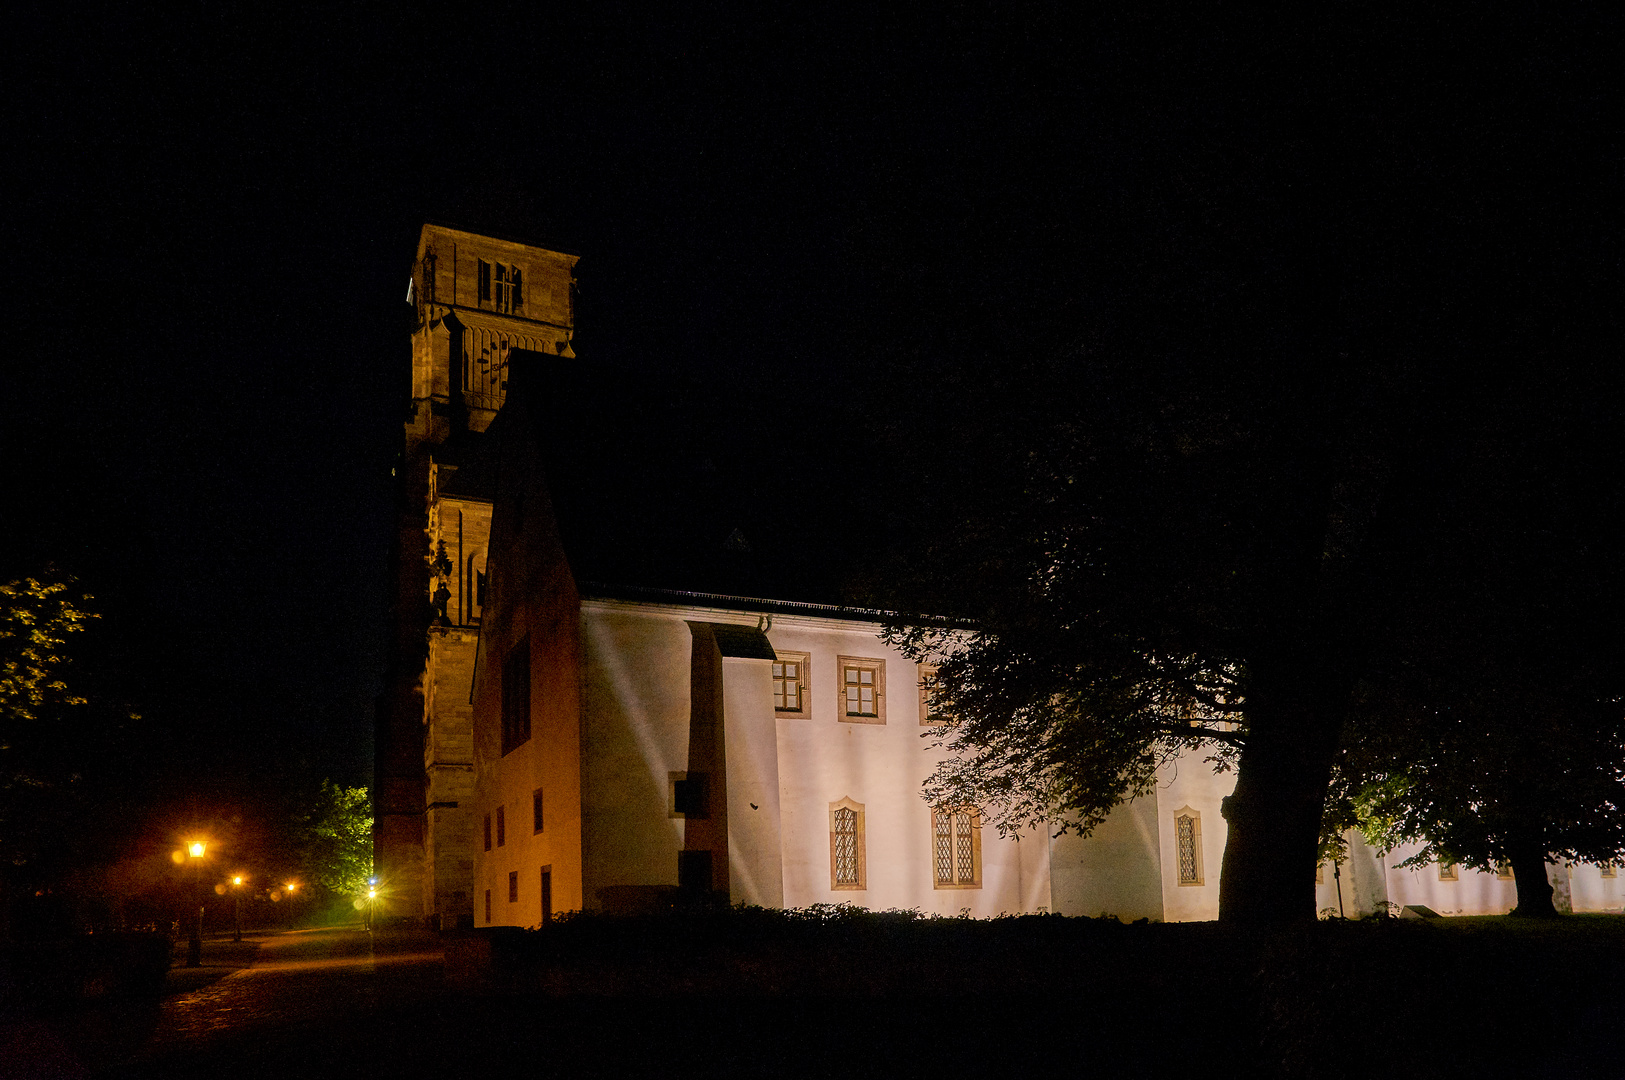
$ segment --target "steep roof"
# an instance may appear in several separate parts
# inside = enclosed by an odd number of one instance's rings
[[[638,590],[673,590],[816,604],[841,604],[847,598],[842,588],[868,540],[859,524],[842,521],[829,496],[840,488],[819,472],[817,459],[766,417],[714,396],[680,392],[669,382],[630,380],[617,373],[599,372],[579,360],[515,350],[510,359],[509,402],[523,401],[521,412],[546,470],[546,483],[574,576],[587,592],[626,593]],[[470,496],[495,491],[497,463],[476,454],[460,468],[452,483]]]

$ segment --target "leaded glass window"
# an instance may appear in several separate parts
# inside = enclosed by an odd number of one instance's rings
[[[935,886],[939,888],[979,887],[980,883],[980,849],[979,826],[974,810],[965,807],[933,811],[933,857]]]
[[[1200,847],[1200,818],[1192,814],[1179,814],[1175,820],[1175,840],[1178,881],[1179,885],[1202,885],[1202,867]]]
[[[830,804],[830,887],[837,890],[862,890],[867,888],[865,860],[864,806],[848,797]]]
[[[835,832],[834,879],[837,886],[858,884],[857,828],[857,816],[855,811],[848,807],[841,807],[834,810]]]

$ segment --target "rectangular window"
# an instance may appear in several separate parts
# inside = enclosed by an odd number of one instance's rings
[[[483,302],[491,300],[492,286],[491,264],[483,260],[478,260],[478,300]]]
[[[960,807],[932,811],[934,887],[938,889],[981,888],[981,853],[979,816],[972,807]]]
[[[488,812],[483,819],[483,842],[484,850],[488,852],[492,850],[492,821],[491,816]]]
[[[518,899],[518,871],[511,871],[508,876],[508,902],[515,903]]]
[[[1438,876],[1440,881],[1454,881],[1458,880],[1457,866],[1453,863],[1442,862],[1438,864]]]
[[[502,742],[501,751],[504,756],[530,739],[530,698],[531,676],[530,645],[528,634],[511,650],[503,664],[502,673]]]
[[[885,724],[885,688],[884,684],[885,662],[881,660],[841,656],[837,661],[839,680],[840,719],[847,722]]]
[[[1315,881],[1318,886],[1324,884],[1324,863],[1317,863]]]
[[[708,816],[709,803],[707,777],[704,772],[670,773],[671,797],[669,816],[702,819]]]
[[[862,890],[866,888],[864,817],[864,806],[847,797],[830,806],[831,880],[831,888],[837,890]]]
[[[500,312],[519,313],[523,312],[523,296],[522,273],[519,267],[496,264],[494,268],[494,289],[491,297],[495,310]]]
[[[920,724],[925,725],[946,723],[950,717],[934,702],[937,674],[937,664],[919,664],[918,669],[919,709]]]
[[[540,833],[544,831],[543,801],[543,794],[541,789],[537,789],[533,794],[533,833]]]
[[[505,843],[505,806],[499,806],[496,810],[496,845],[501,848]]]
[[[492,897],[490,888],[484,891],[484,920],[487,925],[490,924],[492,916]]]
[[[541,920],[543,925],[549,924],[552,920],[551,875],[551,866],[541,867],[540,876],[540,898]]]
[[[799,719],[810,718],[810,657],[807,653],[779,651],[772,670],[775,715],[782,718]]]
[[[1187,806],[1176,812],[1174,825],[1177,868],[1178,886],[1201,886],[1204,882],[1200,820],[1200,813]]]
[[[1512,867],[1509,861],[1505,860],[1498,860],[1495,865],[1497,879],[1512,880],[1514,876]]]
[[[1611,860],[1601,864],[1599,868],[1600,876],[1604,878],[1615,878],[1617,875],[1617,863]]]

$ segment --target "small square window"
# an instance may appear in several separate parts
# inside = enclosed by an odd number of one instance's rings
[[[500,847],[505,845],[505,809],[502,805],[496,809],[496,845]]]
[[[508,899],[511,904],[518,901],[518,871],[510,871],[508,878]]]
[[[704,819],[708,816],[709,794],[706,773],[696,772],[669,773],[670,792],[669,817]]]
[[[543,793],[541,789],[537,789],[533,794],[533,833],[539,833],[544,832]]]
[[[1438,877],[1440,881],[1454,881],[1458,880],[1458,873],[1456,863],[1442,862],[1438,864]]]
[[[1611,860],[1600,864],[1599,869],[1600,876],[1604,878],[1613,878],[1617,877],[1617,862]]]
[[[772,673],[775,715],[780,718],[795,719],[806,719],[811,717],[811,690],[810,655],[803,652],[776,651],[777,658],[772,667]]]
[[[845,722],[879,724],[885,724],[885,664],[883,660],[842,656],[837,658],[837,669],[839,677],[838,718]]]
[[[1512,880],[1514,876],[1513,870],[1509,860],[1498,860],[1495,864],[1496,875],[1498,879],[1507,880]]]

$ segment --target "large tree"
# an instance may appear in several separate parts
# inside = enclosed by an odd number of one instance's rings
[[[1604,863],[1625,854],[1625,671],[1618,662],[1625,640],[1616,614],[1625,595],[1619,536],[1625,531],[1619,470],[1625,463],[1615,412],[1620,400],[1609,379],[1568,366],[1509,384],[1451,450],[1447,494],[1434,505],[1429,548],[1409,565],[1401,612],[1362,679],[1337,765],[1328,825],[1357,825],[1382,847],[1410,841],[1421,845],[1410,862],[1460,862],[1482,870],[1511,862],[1522,915],[1555,915],[1545,865],[1549,856]]]
[[[1192,745],[1206,745],[1237,772],[1237,789],[1224,808],[1231,831],[1221,883],[1221,908],[1226,918],[1272,920],[1314,913],[1310,882],[1323,803],[1346,706],[1386,593],[1386,568],[1408,542],[1418,466],[1436,443],[1419,420],[1436,394],[1406,365],[1346,362],[1305,370],[1248,360],[1080,353],[986,378],[971,410],[950,410],[935,476],[955,492],[917,551],[894,574],[898,604],[967,618],[938,673],[954,754],[928,790],[936,802],[975,802],[998,825],[1017,826],[1064,817],[1091,828],[1122,798],[1149,790],[1160,762]],[[899,625],[898,639],[924,657],[949,641],[935,624]]]
[[[941,312],[905,371],[911,420],[882,417],[911,455],[912,520],[893,525],[905,552],[879,592],[898,608],[961,618],[974,627],[968,646],[940,672],[960,762],[940,775],[934,797],[973,799],[1007,822],[1067,812],[1088,823],[1149,782],[1158,758],[1199,740],[1236,766],[1221,887],[1221,919],[1274,921],[1313,917],[1312,875],[1328,783],[1357,678],[1397,617],[1398,584],[1431,525],[1424,508],[1439,495],[1438,465],[1472,403],[1501,386],[1506,370],[1610,355],[1611,199],[1604,151],[1575,132],[1591,115],[1574,67],[1560,78],[1537,49],[1512,74],[1467,27],[1449,54],[1427,49],[1421,28],[1354,23],[1171,36],[1146,73],[1114,68],[1123,110],[1080,108],[1078,145],[1090,149],[1030,245],[954,231],[956,250],[978,253],[958,310]],[[932,627],[899,628],[912,647],[927,649]],[[922,214],[975,234],[976,217]],[[1580,343],[1568,331],[1582,324],[1602,332]]]

